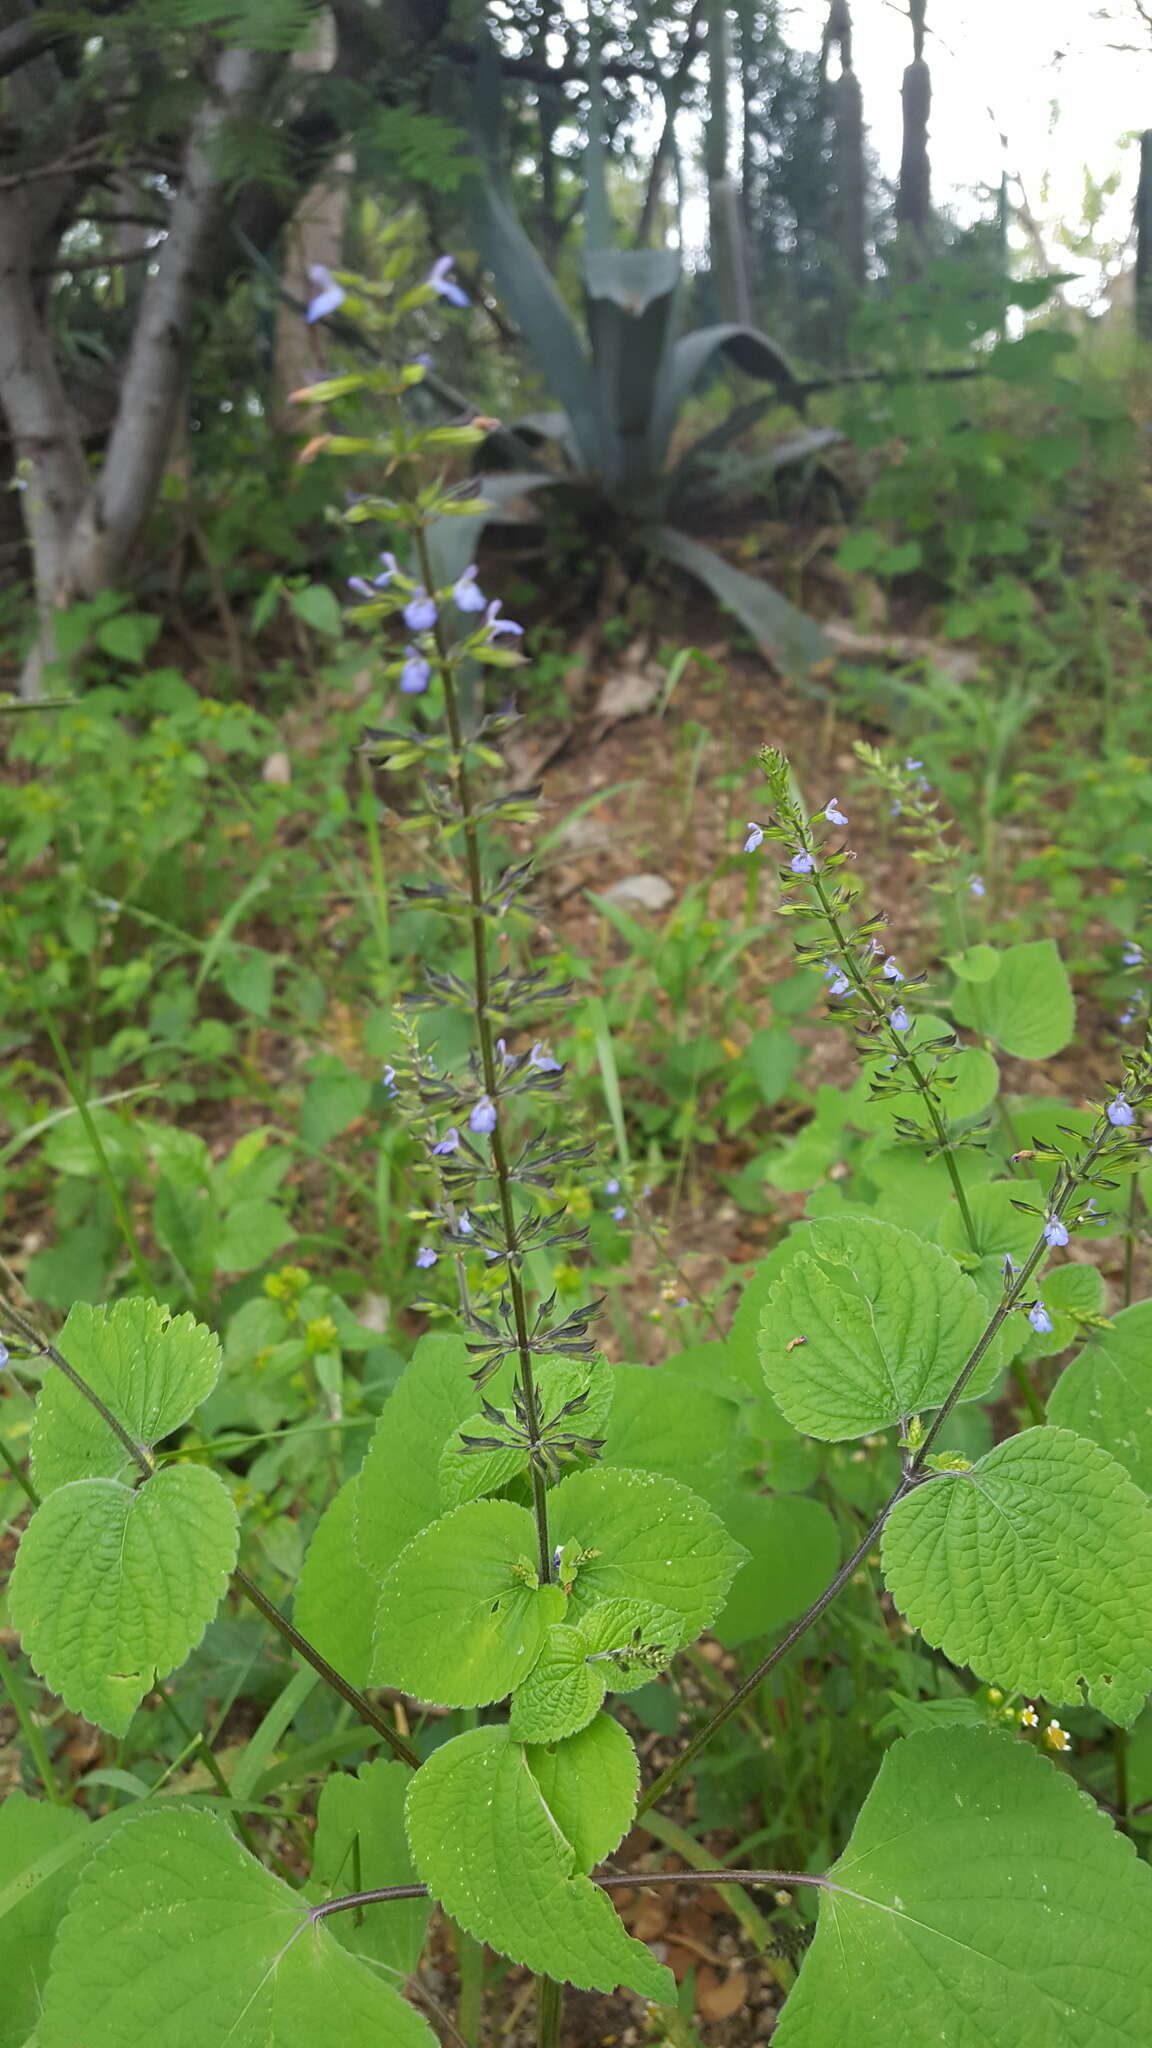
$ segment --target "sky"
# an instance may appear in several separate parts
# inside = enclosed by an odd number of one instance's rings
[[[998,183],[1002,168],[1021,174],[1033,211],[1044,225],[1080,220],[1085,166],[1097,180],[1121,165],[1121,184],[1105,215],[1103,231],[1122,242],[1131,221],[1137,171],[1137,148],[1121,149],[1123,136],[1152,126],[1152,27],[1141,21],[1134,0],[1109,0],[1110,21],[1094,0],[928,0],[926,54],[933,74],[934,96],[930,143],[935,199],[969,218],[982,208],[970,197],[978,185]],[[895,176],[900,155],[900,76],[912,50],[905,0],[853,0],[854,66],[860,79],[872,144],[885,175]],[[794,39],[817,48],[828,0],[795,0]],[[1075,271],[1078,261],[1056,247],[1059,267]],[[1007,152],[1001,150],[999,131],[1007,135]]]

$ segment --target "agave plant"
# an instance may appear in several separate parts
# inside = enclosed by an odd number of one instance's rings
[[[692,533],[716,493],[709,462],[770,407],[784,400],[802,410],[802,388],[783,350],[757,329],[728,323],[678,334],[681,265],[673,251],[589,249],[582,260],[587,333],[582,337],[527,233],[490,181],[481,192],[480,250],[559,408],[529,415],[492,437],[480,454],[483,492],[496,518],[509,500],[543,492],[567,498],[584,527],[623,555],[668,562],[704,584],[739,619],[778,667],[801,685],[832,651],[818,627],[774,587],[737,569]],[[720,357],[769,387],[769,395],[734,407],[723,422],[677,453],[675,435],[685,402]],[[826,428],[800,432],[757,464],[761,475],[814,460],[839,435]],[[444,520],[436,538],[439,573],[455,572],[478,540],[482,519]]]

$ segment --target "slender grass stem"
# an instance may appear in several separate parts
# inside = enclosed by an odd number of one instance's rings
[[[13,1709],[22,1735],[48,1800],[56,1806],[68,1803],[56,1775],[43,1733],[36,1719],[17,1663],[0,1650],[0,1683]]]

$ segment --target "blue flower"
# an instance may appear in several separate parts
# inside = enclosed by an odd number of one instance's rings
[[[889,809],[892,816],[899,816],[902,812],[902,804],[898,799],[894,799],[890,805]]]
[[[459,1233],[465,1236],[473,1235],[473,1227],[468,1210],[464,1209],[460,1213],[457,1219],[457,1229]]]
[[[627,1213],[626,1207],[622,1204],[614,1207],[611,1213],[613,1219],[619,1223],[625,1220]]]
[[[415,1258],[415,1263],[418,1268],[427,1269],[435,1265],[438,1261],[438,1253],[434,1248],[427,1246],[421,1246]]]
[[[437,259],[428,275],[426,284],[452,305],[466,309],[470,304],[469,298],[460,286],[451,279],[449,274],[455,266],[455,259],[446,253]]]
[[[345,289],[335,282],[330,271],[322,264],[309,265],[308,276],[311,282],[320,288],[310,301],[305,314],[306,322],[312,324],[333,312],[344,302],[346,295]]]
[[[895,984],[900,984],[906,979],[895,963],[894,956],[889,955],[885,960],[882,971],[883,978]]]
[[[506,620],[499,617],[502,607],[502,600],[493,600],[486,608],[484,623],[484,630],[490,640],[505,632],[518,636],[522,635],[524,630],[522,626],[510,620]]]
[[[1054,1327],[1052,1319],[1042,1301],[1037,1299],[1028,1311],[1028,1320],[1034,1331],[1040,1334],[1050,1333]]]
[[[6,1368],[9,1362],[9,1351],[6,1345],[0,1342],[0,1370]]]
[[[1122,955],[1123,964],[1131,967],[1141,965],[1144,957],[1141,947],[1135,941],[1130,941],[1125,945]]]
[[[848,821],[838,804],[838,800],[834,798],[829,801],[825,807],[823,815],[828,822],[841,826],[847,826]]]
[[[466,613],[476,613],[485,610],[486,601],[476,582],[477,568],[475,564],[471,564],[463,571],[453,587],[453,600],[459,611]]]
[[[382,588],[387,587],[398,572],[398,566],[395,556],[391,552],[385,551],[380,554],[380,559],[385,565],[384,571],[374,579],[375,586]]]
[[[834,974],[829,987],[829,995],[836,997],[841,997],[848,993],[851,986],[849,979],[841,970],[837,969]]]
[[[398,1093],[395,1083],[395,1068],[390,1065],[386,1065],[383,1070],[382,1079],[382,1085],[387,1096],[394,1099]]]
[[[417,353],[412,359],[413,365],[429,372],[434,366],[434,358],[429,352],[423,351]]]
[[[347,579],[348,587],[358,595],[369,601],[374,600],[376,593],[372,585],[360,576],[352,576]]]
[[[402,693],[413,695],[421,694],[427,689],[431,674],[431,667],[426,658],[412,645],[405,649],[405,660],[401,669],[400,686]]]
[[[437,617],[437,608],[434,599],[428,595],[422,587],[418,587],[403,609],[404,622],[413,632],[429,630],[435,625]]]
[[[924,766],[924,761],[910,757],[906,757],[905,762],[905,768],[910,772],[922,770]]]
[[[1130,1026],[1136,1019],[1138,1012],[1135,1005],[1129,1004],[1118,1014],[1118,1022],[1121,1027]]]
[[[1043,1231],[1043,1236],[1046,1243],[1050,1248],[1065,1247],[1069,1241],[1069,1233],[1063,1222],[1058,1217],[1050,1217],[1045,1224]]]
[[[983,899],[986,894],[986,887],[982,878],[978,875],[973,875],[969,882],[969,891],[972,896],[978,899]]]
[[[612,1197],[620,1192],[620,1183],[618,1179],[613,1176],[605,1185],[605,1192]]]
[[[906,1032],[910,1027],[910,1019],[909,1014],[903,1005],[897,1005],[891,1014],[890,1022],[893,1028],[900,1032]]]
[[[484,1092],[478,1099],[469,1116],[469,1126],[473,1133],[480,1135],[489,1135],[495,1130],[497,1121],[497,1110],[490,1097]]]
[[[563,1065],[550,1055],[540,1041],[535,1041],[528,1058],[528,1070],[543,1073],[559,1073],[563,1071]]]
[[[459,1133],[457,1127],[450,1127],[442,1140],[432,1146],[431,1150],[432,1156],[450,1156],[458,1150],[460,1142]]]
[[[1123,1093],[1119,1093],[1108,1105],[1106,1112],[1108,1120],[1114,1127],[1131,1127],[1135,1121],[1134,1111]]]
[[[747,834],[742,850],[747,853],[755,852],[760,846],[764,838],[764,831],[756,822],[748,821]]]
[[[793,856],[790,865],[792,872],[799,874],[805,874],[813,872],[815,865],[814,857],[806,851],[802,850]]]

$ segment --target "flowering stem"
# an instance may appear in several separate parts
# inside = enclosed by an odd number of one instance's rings
[[[537,2048],[560,2048],[560,2029],[563,2010],[564,1988],[558,1981],[541,1975],[537,1980]]]
[[[834,936],[842,967],[877,1023],[886,1030],[899,1061],[905,1066],[924,1104],[951,1182],[970,1249],[977,1250],[977,1238],[964,1186],[935,1093],[911,1049],[889,1020],[887,1009],[866,977],[859,971],[849,943],[817,869],[813,876],[813,886],[825,920]]]
[[[648,1788],[637,1807],[637,1818],[663,1795],[718,1731],[806,1633],[854,1575],[882,1533],[893,1508],[925,1477],[925,1464],[942,1429],[1009,1314],[1018,1306],[1034,1271],[1049,1249],[1043,1231],[994,1311],[894,1491],[859,1544],[816,1600]],[[1115,1134],[1105,1122],[1075,1168],[1063,1167],[1054,1190],[1049,1216],[1061,1218],[1079,1184],[1092,1170]]]
[[[529,1449],[529,1461],[539,1556],[540,1583],[549,1583],[553,1576],[545,1477],[538,1460],[541,1432],[539,1401],[533,1373],[526,1301],[518,1252],[511,1177],[504,1141],[491,1015],[484,886],[478,833],[451,653],[447,643],[442,619],[438,612],[433,629],[453,754],[457,801],[463,830],[470,905],[469,918],[476,994],[475,1017],[485,1092],[498,1111],[491,1137],[492,1161],[506,1247],[508,1280]],[[418,526],[415,535],[425,590],[436,588],[425,528]]]

